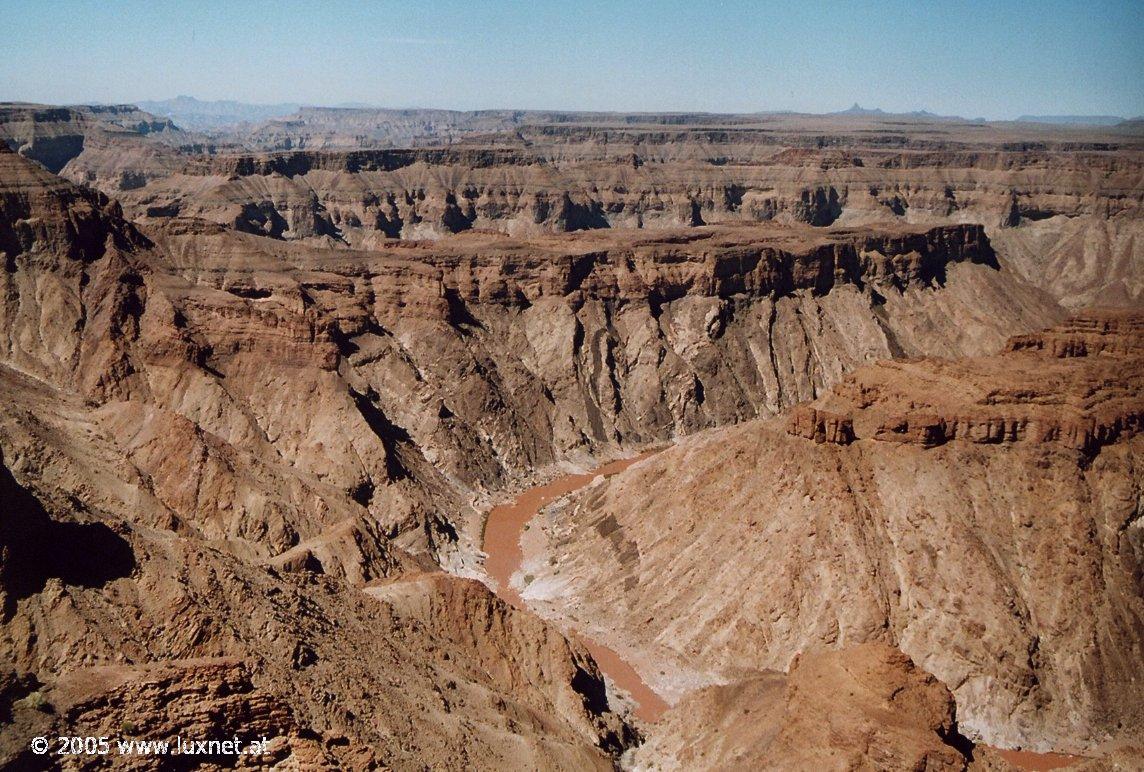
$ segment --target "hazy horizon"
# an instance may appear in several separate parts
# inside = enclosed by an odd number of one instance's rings
[[[251,105],[299,104],[329,106],[352,103],[391,108],[496,109],[643,112],[837,112],[854,103],[895,113],[920,111],[1004,121],[1024,115],[1137,117],[1144,111],[1144,7],[1141,3],[1109,1],[1083,5],[1068,2],[918,5],[887,0],[854,4],[807,3],[791,9],[744,2],[713,3],[700,8],[673,1],[646,7],[604,4],[500,3],[476,10],[456,1],[419,5],[334,1],[315,8],[294,2],[184,5],[133,0],[108,6],[72,1],[48,4],[18,0],[8,4],[10,52],[0,65],[0,100],[54,104],[139,103],[189,95],[202,101],[230,100]]]
[[[393,105],[358,102],[328,103],[312,103],[295,101],[269,102],[248,102],[231,98],[203,99],[187,94],[181,94],[163,98],[111,101],[83,100],[72,102],[49,102],[22,100],[0,100],[5,102],[67,106],[99,106],[128,105],[141,106],[176,102],[187,98],[201,105],[229,104],[241,107],[266,109],[282,107],[354,110],[437,110],[451,112],[511,111],[592,113],[630,115],[646,114],[650,115],[673,114],[751,115],[756,114],[827,116],[844,114],[857,108],[863,111],[879,111],[891,116],[925,113],[938,118],[959,118],[971,121],[984,116],[943,114],[922,108],[901,112],[886,110],[877,105],[868,105],[855,102],[845,107],[817,112],[794,110],[772,110],[764,108],[750,111],[678,110],[662,110],[582,109],[553,106],[520,108],[516,107],[482,107],[460,108],[426,104],[401,104]],[[1077,113],[1058,114],[1042,113],[1028,113],[1017,116],[984,119],[993,122],[1011,121],[1021,117],[1073,119],[1078,118],[1116,118],[1124,120],[1139,120],[1144,115]]]

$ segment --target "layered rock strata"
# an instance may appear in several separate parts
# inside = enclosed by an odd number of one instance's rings
[[[410,442],[390,433],[381,415],[337,376],[337,346],[323,347],[312,310],[258,314],[248,300],[220,291],[240,305],[225,374],[214,367],[222,357],[194,336],[176,301],[196,295],[193,285],[168,271],[163,249],[122,219],[117,207],[97,193],[73,187],[12,153],[0,154],[0,247],[3,251],[0,386],[6,407],[0,427],[0,765],[35,765],[30,738],[71,734],[150,739],[266,736],[274,742],[259,763],[353,767],[383,766],[613,768],[615,756],[633,741],[633,729],[608,701],[603,679],[588,653],[541,622],[498,601],[483,585],[442,573],[424,553],[436,534],[456,539],[447,522],[432,519],[457,493],[404,455]],[[392,593],[364,589],[376,582],[411,582],[430,614]],[[411,554],[381,515],[410,518],[420,555]],[[102,765],[100,756],[74,758],[80,767]],[[352,481],[354,475],[374,474],[379,487]],[[139,758],[142,767],[162,768],[165,758]]]
[[[0,419],[3,501],[15,502],[0,523],[0,651],[5,763],[23,760],[29,733],[98,729],[139,720],[147,732],[234,731],[221,714],[247,715],[280,737],[273,760],[297,764],[609,767],[636,736],[587,653],[528,614],[506,607],[480,585],[438,571],[479,572],[473,541],[480,503],[551,468],[778,411],[820,395],[862,363],[891,356],[972,355],[1002,345],[1005,334],[1045,327],[1062,313],[1054,299],[1014,272],[974,222],[820,226],[837,204],[829,190],[790,198],[791,222],[701,224],[703,207],[680,228],[606,228],[557,180],[542,217],[516,236],[465,229],[466,197],[440,198],[442,231],[429,214],[425,234],[465,231],[433,243],[360,235],[321,213],[330,200],[322,185],[357,185],[365,174],[428,175],[449,189],[452,160],[486,174],[531,173],[552,163],[510,164],[504,153],[423,155],[388,171],[336,171],[334,155],[306,171],[236,168],[216,187],[214,163],[175,153],[183,170],[119,184],[88,166],[107,116],[59,171],[114,191],[131,187],[127,213],[106,195],[68,183],[17,154],[0,151],[0,391],[10,407]],[[809,435],[825,440],[843,430],[816,417]],[[107,175],[121,168],[119,135],[107,147]],[[1102,434],[1095,457],[1108,457],[1122,440]],[[283,198],[259,198],[262,184],[282,186]],[[169,183],[178,201],[157,195]]]
[[[202,217],[240,230],[325,244],[371,248],[392,239],[436,238],[475,228],[520,235],[589,229],[670,228],[718,223],[801,222],[818,226],[905,222],[913,224],[983,223],[1003,260],[1072,309],[1099,303],[1132,306],[1141,302],[1140,170],[1143,147],[1138,126],[1079,129],[904,116],[692,115],[640,115],[506,111],[451,112],[306,109],[294,117],[207,137],[191,134],[129,106],[70,107],[0,104],[0,139],[73,181],[89,183],[122,199],[131,218]]]
[[[1091,751],[1138,739],[1144,726],[1136,694],[1143,679],[1144,608],[1141,604],[1140,437],[1144,371],[1139,314],[1086,314],[1044,333],[1015,337],[1001,355],[960,360],[912,359],[876,363],[848,375],[820,399],[777,418],[701,434],[577,494],[544,518],[549,547],[526,567],[533,578],[524,597],[534,607],[583,629],[623,654],[664,694],[678,696],[696,682],[734,683],[757,669],[786,670],[800,651],[880,640],[898,647],[952,689],[962,731],[977,741],[1042,750]]]

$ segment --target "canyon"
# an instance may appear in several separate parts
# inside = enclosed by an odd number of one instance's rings
[[[1144,318],[1144,136],[1131,127],[1065,128],[878,116],[748,116],[303,109],[286,119],[193,133],[135,108],[0,105],[0,386],[7,408],[0,417],[0,764],[33,764],[26,739],[39,733],[262,734],[276,738],[266,763],[352,767],[706,768],[751,767],[1009,769],[1000,748],[1076,754],[1082,766],[1139,758],[1142,633],[1139,439]],[[551,481],[529,504],[521,565],[513,558],[523,520],[489,542],[500,509]],[[625,685],[625,666],[664,704],[661,717]]]
[[[1140,395],[1144,317],[1129,311],[1078,316],[1050,332],[1014,338],[1004,354],[956,360],[924,359],[884,361],[855,370],[819,399],[779,417],[694,435],[617,476],[589,485],[542,520],[548,546],[524,566],[532,578],[523,597],[553,617],[563,617],[627,655],[659,693],[679,697],[699,683],[735,684],[759,671],[786,671],[800,651],[878,642],[893,644],[950,687],[957,701],[959,730],[978,742],[1088,752],[1115,737],[1138,738],[1141,628],[1139,438],[1144,402]],[[714,586],[739,588],[718,597],[696,589],[696,574]]]

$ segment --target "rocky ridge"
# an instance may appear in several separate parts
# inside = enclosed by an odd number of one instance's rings
[[[307,109],[293,119],[206,138],[176,130],[129,108],[59,107],[0,105],[0,132],[12,146],[77,182],[86,182],[121,199],[130,218],[200,217],[231,227],[288,239],[319,240],[326,245],[374,248],[391,239],[438,238],[465,230],[488,229],[519,236],[592,229],[668,229],[714,223],[801,222],[816,225],[982,223],[1003,260],[1072,309],[1099,303],[1131,307],[1141,300],[1140,200],[1141,138],[1132,128],[1073,128],[979,123],[914,116],[680,115],[348,110]]]
[[[1130,305],[1140,302],[1140,147],[1108,144],[1100,149],[1063,151],[1034,144],[1013,149],[941,150],[889,149],[843,136],[837,149],[786,147],[734,137],[713,145],[698,137],[622,139],[594,136],[576,144],[563,134],[552,140],[503,145],[494,139],[467,147],[277,153],[206,158],[122,196],[131,217],[194,217],[283,239],[321,240],[324,245],[375,248],[392,239],[438,238],[469,230],[491,230],[518,236],[586,230],[671,229],[709,224],[777,222],[858,227],[982,223],[1000,255],[1027,278],[1073,308],[1098,302]]]
[[[1129,439],[1144,427],[1144,406],[1133,367],[1144,353],[1144,319],[1138,313],[1114,312],[1074,317],[1055,329],[1011,338],[1005,350],[1014,368],[1000,369],[990,360],[940,362],[900,360],[880,363],[846,378],[821,400],[793,409],[788,426],[789,433],[818,441],[846,444],[862,439],[935,447],[955,440],[980,444],[1023,443],[1053,443],[1089,454],[1097,454],[1102,446]],[[1035,388],[1031,387],[1027,360],[1036,357],[1038,376]],[[1073,358],[1084,358],[1085,366],[1078,369]]]
[[[642,237],[517,240],[474,234],[448,244],[409,244],[379,252],[318,249],[183,219],[135,225],[102,193],[73,185],[14,153],[0,151],[0,289],[0,387],[10,408],[0,421],[4,500],[16,504],[0,524],[5,709],[12,719],[1,749],[7,763],[25,760],[27,736],[65,731],[240,732],[239,719],[278,737],[272,757],[280,763],[498,765],[523,761],[545,767],[609,767],[635,736],[587,652],[526,613],[508,608],[480,584],[439,572],[437,561],[471,572],[475,498],[527,478],[537,467],[607,452],[787,404],[891,346],[974,347],[999,333],[972,314],[967,299],[991,292],[1024,298],[1004,314],[1030,329],[1056,306],[996,265],[981,231],[969,226],[886,233],[719,229],[656,241]],[[701,362],[728,356],[752,335],[774,352],[736,365],[736,376],[711,380]],[[864,322],[838,341],[866,339],[865,349],[830,341],[835,329],[799,319],[863,307]],[[958,314],[966,324],[946,341],[924,334],[930,299],[936,314]],[[802,329],[800,354],[787,353],[777,329]],[[726,387],[754,369],[737,394]],[[681,395],[662,406],[661,388]]]
[[[180,152],[203,152],[206,148],[201,137],[182,131],[168,119],[159,118],[130,105],[51,106],[19,103],[0,103],[0,139],[13,151],[74,182],[95,183],[100,189],[112,194],[144,185],[150,180],[165,176],[181,168],[187,162]]]
[[[273,348],[276,361],[305,367],[322,381],[346,383],[388,442],[389,468],[431,466],[471,491],[491,490],[574,455],[606,453],[710,426],[767,414],[814,395],[860,362],[896,353],[975,352],[1000,343],[999,324],[1032,329],[1059,314],[1053,303],[996,264],[980,228],[962,227],[879,234],[768,228],[712,230],[656,240],[635,233],[521,241],[475,233],[446,243],[395,246],[380,252],[323,251],[225,231],[150,231],[172,256],[170,273],[194,278],[193,291],[171,278],[164,292],[204,362],[255,401],[273,365],[263,360],[255,371],[247,364],[257,352]],[[985,320],[977,311],[983,299],[996,299],[994,320]],[[347,491],[367,481],[361,476],[341,478]]]
[[[589,655],[534,618],[505,606],[480,584],[443,574],[432,561],[403,550],[354,495],[324,479],[329,473],[301,463],[297,438],[282,426],[259,424],[258,404],[245,403],[186,334],[165,290],[162,249],[122,219],[116,207],[98,194],[75,188],[11,153],[0,153],[5,264],[0,387],[9,408],[0,421],[0,615],[4,729],[0,736],[0,762],[30,765],[29,737],[67,733],[155,736],[262,733],[276,740],[265,763],[405,766],[430,762],[454,769],[521,762],[566,768],[612,768],[614,755],[631,742],[632,730],[604,698],[604,682]],[[274,370],[311,398],[322,389],[335,396],[331,421],[343,440],[364,429],[345,457],[311,457],[339,473],[346,457],[404,479],[387,458],[384,444],[318,353]],[[438,572],[419,592],[434,608],[429,618],[363,588],[370,582],[425,573]],[[381,491],[373,502],[410,501],[425,495],[424,481]],[[283,345],[270,340],[264,354],[272,362]]]
[[[1139,455],[1142,369],[1139,314],[1084,314],[1042,334],[1017,337],[1001,355],[954,361],[929,359],[882,362],[857,370],[819,399],[778,418],[702,434],[577,494],[544,518],[549,547],[524,568],[534,577],[523,597],[534,607],[598,638],[628,658],[662,694],[678,695],[697,682],[736,683],[756,669],[786,670],[797,652],[880,640],[898,647],[948,686],[956,697],[960,729],[977,742],[1087,753],[1138,740],[1142,727],[1137,692],[1144,612],[1140,605]]]

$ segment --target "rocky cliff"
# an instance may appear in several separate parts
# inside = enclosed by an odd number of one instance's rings
[[[0,718],[0,759],[21,764],[30,734],[132,726],[142,733],[237,732],[234,715],[279,738],[271,760],[289,764],[610,767],[637,736],[585,649],[461,575],[480,576],[479,510],[497,496],[560,468],[822,401],[763,425],[777,444],[754,460],[773,472],[814,454],[844,524],[874,505],[849,503],[836,455],[868,453],[951,454],[944,487],[973,489],[981,512],[1000,505],[1012,480],[1041,481],[1015,456],[993,484],[956,453],[1023,453],[1028,445],[1065,457],[1059,520],[1082,494],[1100,504],[1074,508],[1095,519],[1070,547],[1080,566],[1048,567],[1083,590],[1107,548],[1092,535],[1132,520],[1122,509],[1140,414],[1119,372],[1102,370],[1074,385],[1074,368],[1134,356],[1128,315],[1031,335],[1062,317],[1055,281],[1019,271],[997,247],[995,214],[1011,233],[1027,226],[1011,188],[1022,179],[1077,219],[1135,222],[1134,155],[1121,147],[954,148],[932,132],[879,140],[879,174],[928,174],[909,201],[821,177],[872,169],[876,153],[854,164],[853,137],[819,143],[798,132],[752,150],[741,132],[670,123],[636,129],[647,152],[600,150],[601,139],[630,135],[629,126],[548,126],[457,147],[215,155],[158,138],[172,129],[136,125],[130,110],[71,110],[44,118],[34,108],[0,123],[82,137],[82,151],[64,160],[21,140],[22,155],[0,149],[0,389],[9,408],[0,417],[0,500],[13,503],[0,520]],[[842,637],[793,623],[764,647],[752,641],[750,667],[784,668],[801,643],[876,639],[897,644],[949,684],[978,735],[1043,740],[1043,719],[1075,711],[1057,738],[1082,746],[1121,715],[1117,679],[1135,675],[1113,647],[1135,623],[1114,599],[1099,615],[1100,637],[1064,665],[1031,600],[952,637],[970,643],[934,654],[910,615],[888,617],[891,570],[871,559],[876,594],[806,589],[805,604],[862,602]],[[985,408],[978,404],[993,374],[901,361],[872,368],[867,393],[847,374],[878,359],[983,355],[1015,332],[1011,356],[1044,369],[1044,408],[1013,375]],[[746,646],[735,635],[755,622],[719,619],[683,653],[657,650],[690,684],[705,683]],[[959,215],[915,216],[934,193],[934,170],[962,164]],[[1077,293],[1136,279],[1132,248],[1126,260],[1079,280]],[[906,734],[940,757],[946,724],[921,721]],[[641,578],[625,575],[619,597],[611,611],[641,608]],[[677,493],[711,508],[727,503],[682,475]],[[950,401],[927,407],[901,383],[918,377]],[[619,518],[589,530],[630,555]],[[700,592],[698,549],[672,565]],[[861,525],[849,525],[843,542],[878,543]],[[864,399],[918,404],[881,414]],[[985,701],[982,677],[999,679],[1001,697]],[[1093,686],[1069,693],[1074,663]],[[729,430],[731,449],[757,428]],[[680,129],[719,149],[675,140]],[[1129,526],[1119,559],[1132,562]],[[719,473],[739,468],[721,450]],[[980,663],[1005,655],[996,673]]]
[[[30,735],[131,725],[141,732],[241,731],[236,719],[280,738],[273,758],[292,763],[498,765],[527,758],[538,767],[607,766],[635,738],[588,654],[533,618],[507,607],[479,584],[440,573],[434,560],[472,572],[476,499],[536,474],[536,469],[763,413],[817,393],[863,359],[902,350],[972,351],[996,338],[1002,325],[1031,329],[1057,307],[998,264],[980,227],[864,231],[766,227],[691,230],[652,240],[637,232],[525,240],[480,234],[364,252],[270,239],[180,217],[136,226],[105,195],[64,181],[16,154],[0,151],[0,248],[3,252],[0,381],[8,409],[0,421],[5,511],[0,536],[5,704],[14,729],[4,734],[3,758],[18,763]],[[975,310],[990,296],[1017,298],[986,323]]]
[[[800,222],[815,225],[982,223],[1003,261],[1071,308],[1098,303],[1137,306],[1141,298],[1140,172],[1144,143],[1133,128],[1084,129],[881,116],[791,116],[637,115],[508,111],[451,112],[306,109],[293,118],[203,138],[127,107],[0,106],[0,133],[12,147],[74,181],[89,183],[121,199],[130,218],[200,217],[244,231],[335,246],[374,248],[391,239],[435,238],[475,228],[519,235],[598,229],[694,227],[714,223]]]
[[[145,112],[132,105],[95,105],[62,107],[17,103],[0,103],[0,138],[11,150],[72,181],[92,183],[111,193],[142,186],[149,180],[164,177],[182,167],[187,159],[181,156],[180,150],[203,152],[206,148],[199,137],[182,131],[170,121]]]
[[[397,148],[367,140],[369,129],[323,138],[313,148],[266,154],[223,154],[196,160],[170,176],[124,195],[131,216],[193,216],[276,237],[371,247],[393,238],[433,238],[470,229],[489,229],[515,235],[595,229],[662,228],[733,222],[801,222],[817,226],[904,222],[929,225],[970,222],[984,223],[1003,260],[1070,307],[1101,304],[1138,305],[1141,296],[1140,207],[1141,140],[1128,131],[1084,132],[870,118],[866,119],[709,117],[672,121],[670,116],[646,116],[633,122],[614,116],[501,115],[517,126],[484,134],[466,130],[463,141],[435,147]],[[374,120],[356,112],[355,117],[330,115],[313,124],[323,126]],[[378,131],[398,131],[387,116],[375,125]],[[434,127],[436,119],[427,115],[422,126]]]
[[[193,289],[171,287],[164,292],[206,366],[226,376],[227,392],[236,393],[302,443],[314,421],[295,427],[301,416],[281,411],[284,378],[272,378],[276,367],[300,367],[321,383],[340,384],[388,442],[389,469],[434,469],[467,492],[491,491],[564,459],[594,455],[773,412],[816,395],[856,364],[898,353],[974,353],[1002,343],[1001,327],[1032,329],[1056,318],[1055,303],[997,264],[981,229],[971,226],[890,232],[836,231],[770,227],[689,231],[658,240],[633,232],[524,240],[478,234],[366,253],[314,248],[221,230],[210,232],[151,231],[172,257],[172,273],[194,278]],[[347,491],[366,482],[380,492],[384,481],[351,458],[329,468]],[[995,318],[979,315],[987,304]]]
[[[879,640],[896,646],[949,686],[956,699],[961,732],[996,745],[1086,751],[1139,738],[1143,720],[1137,698],[1144,630],[1141,601],[1140,456],[1142,349],[1139,314],[1085,315],[1044,333],[1015,338],[1001,355],[961,360],[912,359],[878,363],[848,375],[822,398],[776,419],[700,434],[577,495],[547,515],[548,550],[524,567],[534,577],[524,596],[534,607],[571,621],[631,658],[661,692],[676,696],[699,682],[733,683],[757,669],[786,670],[799,651]]]
[[[263,376],[297,390],[290,399],[327,403],[284,427],[260,411],[285,395],[280,385],[254,401],[243,401],[237,370],[224,377],[170,298],[194,288],[166,270],[163,249],[134,229],[105,198],[63,182],[12,153],[1,152],[4,273],[0,389],[7,407],[0,421],[0,712],[0,763],[34,765],[27,743],[33,735],[82,734],[140,737],[267,736],[274,741],[260,762],[361,767],[433,763],[450,769],[525,763],[541,767],[608,769],[633,732],[607,701],[603,679],[588,654],[530,615],[508,608],[480,584],[441,573],[433,562],[404,550],[366,505],[399,517],[428,496],[428,484],[397,457],[381,416],[337,378],[335,347],[325,349],[301,316],[230,314],[247,336],[248,368],[276,365]],[[433,577],[410,585],[432,610],[428,616],[391,592],[366,591],[368,582],[398,582],[431,571]],[[392,491],[339,487],[353,469],[367,469]],[[255,345],[262,332],[278,326],[283,333]],[[321,436],[343,440],[323,454]],[[434,506],[447,505],[451,494],[441,489]]]
[[[375,252],[318,250],[179,219],[139,232],[101,195],[71,186],[6,153],[7,261],[4,322],[6,361],[21,371],[69,388],[100,405],[115,399],[126,405],[100,413],[162,498],[217,534],[266,533],[248,548],[258,555],[292,549],[364,507],[377,528],[418,549],[447,553],[475,524],[464,501],[579,453],[584,457],[775,411],[816,394],[860,362],[899,353],[974,353],[999,342],[1001,329],[1034,329],[1055,317],[1055,304],[1001,267],[979,226],[872,231],[766,227],[709,229],[649,238],[637,232],[523,240],[476,234],[446,243],[401,245]],[[252,475],[291,482],[289,498],[234,497]],[[202,450],[188,457],[170,453],[187,442]]]

